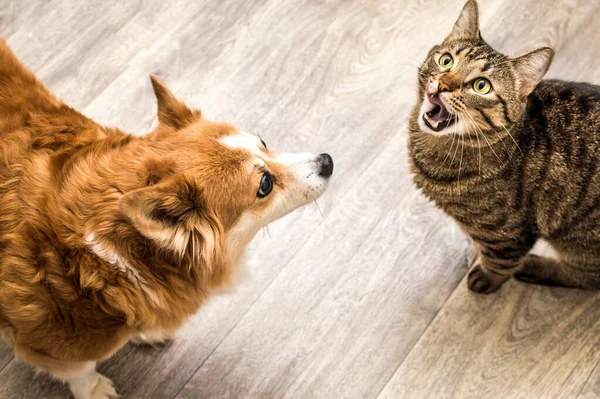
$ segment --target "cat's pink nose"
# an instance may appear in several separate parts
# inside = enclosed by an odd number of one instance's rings
[[[432,94],[432,90],[429,89],[429,85],[428,87],[428,90],[426,90],[426,94],[428,99],[430,103],[440,105],[442,105],[441,99],[439,97],[439,93],[436,89]]]

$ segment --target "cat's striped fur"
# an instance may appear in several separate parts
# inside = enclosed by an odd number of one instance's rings
[[[512,276],[527,282],[585,288],[600,288],[600,86],[552,80],[540,81],[551,63],[553,51],[543,48],[518,59],[511,59],[495,51],[482,40],[479,34],[477,2],[471,0],[466,5],[453,31],[443,44],[432,49],[420,71],[419,84],[419,100],[410,119],[409,147],[415,184],[469,234],[480,251],[479,260],[469,274],[468,283],[472,290],[483,293],[493,292]],[[435,59],[444,50],[461,55],[464,74],[476,73],[488,77],[494,88],[494,96],[470,96],[461,85],[459,69],[455,74],[456,86],[443,95],[450,112],[457,112],[459,130],[449,134],[440,134],[427,131],[422,126],[422,105],[427,98],[428,82],[446,79],[451,71],[440,71]],[[546,239],[560,255],[558,261],[528,254],[538,239]]]

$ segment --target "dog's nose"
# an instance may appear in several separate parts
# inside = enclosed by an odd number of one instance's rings
[[[319,165],[320,167],[319,176],[325,177],[327,178],[331,176],[333,172],[333,169],[334,165],[332,157],[328,154],[324,153],[319,155]]]

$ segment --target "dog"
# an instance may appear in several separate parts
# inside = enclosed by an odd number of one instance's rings
[[[325,190],[333,170],[333,159],[327,154],[280,154],[270,151],[260,137],[243,132],[229,124],[207,121],[198,110],[187,107],[156,77],[150,76],[158,106],[158,126],[146,136],[135,136],[96,123],[57,99],[14,55],[4,41],[0,41],[0,330],[5,341],[14,349],[15,355],[35,368],[67,383],[76,399],[118,397],[112,381],[96,372],[96,362],[110,357],[129,341],[156,342],[171,337],[214,291],[230,283],[243,250],[260,228],[319,197]]]

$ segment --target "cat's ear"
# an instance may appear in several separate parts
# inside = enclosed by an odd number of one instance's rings
[[[150,75],[153,88],[157,100],[158,112],[158,121],[162,124],[178,130],[192,123],[197,120],[201,119],[201,114],[199,110],[192,110],[185,105],[182,101],[178,100],[168,88],[154,75]]]
[[[555,52],[553,48],[548,46],[545,46],[529,52],[516,58],[512,59],[513,67],[514,67],[519,84],[518,91],[523,96],[528,96],[542,79],[548,70],[554,57]]]
[[[479,20],[479,15],[478,4],[476,0],[469,0],[464,6],[451,32],[447,37],[446,40],[466,39],[480,39]]]

